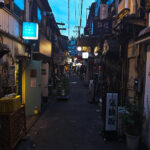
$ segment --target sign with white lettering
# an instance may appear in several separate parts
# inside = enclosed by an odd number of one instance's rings
[[[95,21],[94,22],[93,33],[94,35],[98,35],[111,34],[112,32],[112,20],[110,19],[103,19],[105,20]]]
[[[37,23],[29,22],[23,22],[23,27],[22,36],[24,39],[33,40],[37,40],[38,38],[38,32],[39,28],[38,30],[38,24]]]

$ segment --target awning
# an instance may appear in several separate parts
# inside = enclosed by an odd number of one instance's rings
[[[32,51],[33,59],[38,60],[40,60],[44,62],[50,62],[51,60],[51,58],[39,52],[33,52]]]
[[[150,26],[149,26],[145,28],[141,31],[140,32],[138,36],[139,37],[140,37],[148,33],[150,33]]]
[[[16,59],[21,60],[26,60],[30,58],[30,57],[26,55],[27,56],[23,55],[20,55],[16,56]]]
[[[150,42],[150,26],[147,27],[140,31],[139,36],[138,34],[138,39],[130,46],[133,46],[141,43]]]

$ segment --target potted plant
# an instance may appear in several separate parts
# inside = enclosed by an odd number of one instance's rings
[[[125,106],[125,110],[123,114],[123,121],[125,128],[127,143],[128,149],[131,150],[137,150],[138,148],[140,136],[142,125],[143,117],[142,113],[143,114],[142,110],[141,105],[135,103],[131,104],[129,103]]]

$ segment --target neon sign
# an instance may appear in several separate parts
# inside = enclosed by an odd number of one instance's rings
[[[38,38],[38,24],[37,23],[29,22],[23,22],[23,29],[22,36],[24,39],[33,40],[37,40]]]

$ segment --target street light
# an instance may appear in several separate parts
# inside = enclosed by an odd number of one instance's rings
[[[77,47],[78,52],[79,51],[82,51],[82,47]]]

